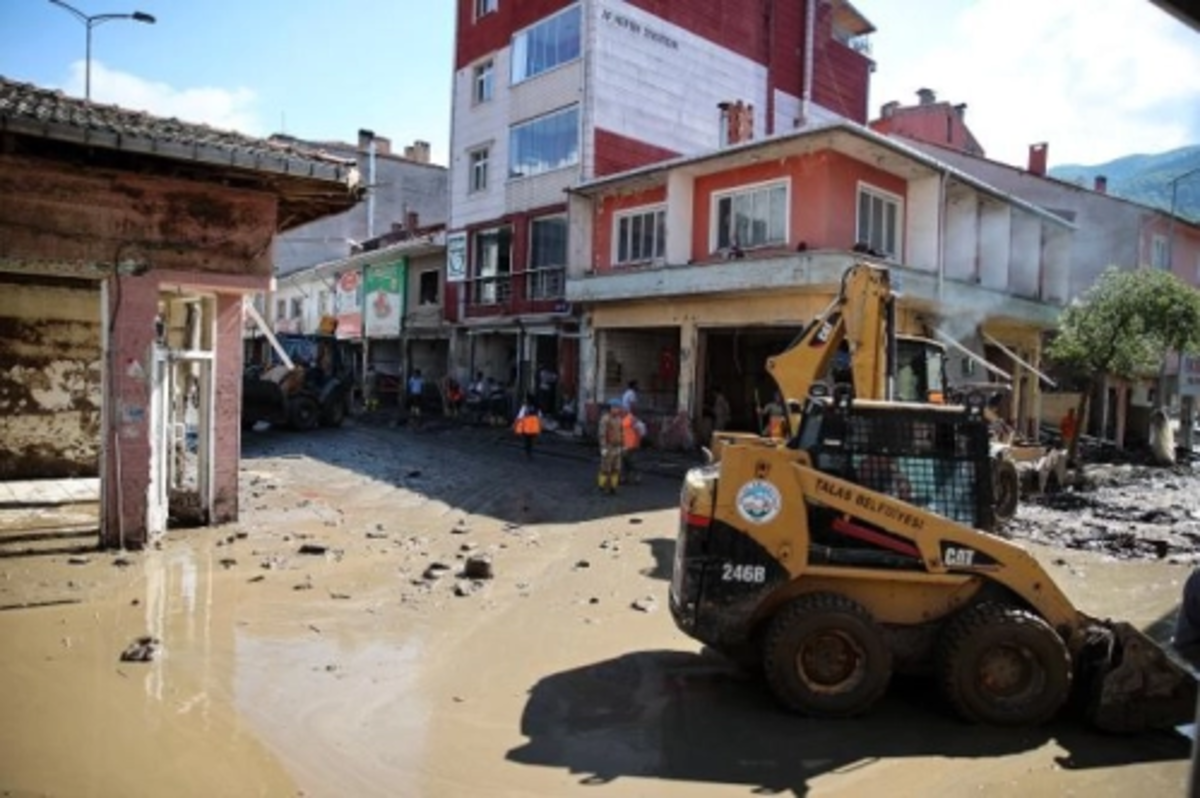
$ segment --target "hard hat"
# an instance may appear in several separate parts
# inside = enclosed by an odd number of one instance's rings
[[[614,398],[611,398],[608,403],[609,407],[613,409],[622,409],[623,405],[620,399]]]

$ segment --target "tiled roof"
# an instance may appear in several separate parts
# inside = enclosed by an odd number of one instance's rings
[[[173,159],[208,162],[223,166],[337,181],[346,184],[354,167],[353,161],[281,142],[276,142],[172,118],[165,118],[117,106],[94,103],[30,84],[12,81],[0,76],[0,131],[8,131]]]

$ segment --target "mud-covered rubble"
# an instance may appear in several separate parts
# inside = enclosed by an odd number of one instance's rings
[[[1100,553],[1127,560],[1163,560],[1175,564],[1200,564],[1200,476],[1190,464],[1163,469],[1126,463],[1088,465],[1080,483],[1063,491],[1023,500],[1017,516],[1004,532],[1008,536],[1040,543]]]

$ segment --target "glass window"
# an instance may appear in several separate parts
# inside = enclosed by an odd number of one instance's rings
[[[579,157],[579,114],[577,105],[568,109],[550,114],[513,127],[510,132],[510,154],[509,177],[526,177],[577,164]]]
[[[488,182],[489,148],[483,148],[470,152],[469,191],[473,193],[486,190]]]
[[[475,15],[476,19],[496,11],[498,7],[498,0],[475,0]]]
[[[512,50],[512,83],[516,84],[575,59],[579,58],[581,46],[581,7],[577,4],[515,35]]]
[[[665,250],[665,209],[641,210],[617,216],[615,233],[616,241],[616,251],[614,261],[617,265],[625,265],[648,262],[664,256]]]
[[[290,313],[290,318],[300,318],[303,314],[303,302],[302,298],[291,298]]]
[[[283,319],[287,317],[286,310],[286,300],[280,299],[276,301],[276,319]]]
[[[1151,265],[1155,268],[1166,269],[1170,269],[1167,237],[1156,235],[1152,241]]]
[[[509,287],[508,280],[511,270],[511,229],[506,227],[479,232],[475,237],[475,257],[474,262],[476,279],[475,302],[489,304],[507,300]]]
[[[567,238],[567,221],[565,217],[557,216],[533,220],[530,229],[530,270],[561,267],[566,266]]]
[[[490,101],[493,97],[494,83],[494,62],[490,60],[478,65],[474,69],[474,77],[473,102],[478,104]]]
[[[858,198],[857,243],[866,244],[873,250],[891,259],[900,260],[900,198],[860,186]]]
[[[744,248],[786,243],[787,238],[787,186],[782,182],[752,189],[716,196],[716,249],[724,249],[733,247]]]

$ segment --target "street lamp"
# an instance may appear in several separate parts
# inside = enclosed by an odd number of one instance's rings
[[[135,11],[131,13],[109,13],[94,15],[87,15],[62,0],[49,0],[49,2],[69,12],[85,25],[87,33],[86,40],[85,83],[85,99],[90,100],[90,83],[92,27],[109,21],[127,19],[146,24],[153,24],[157,21],[154,16],[140,11]]]

